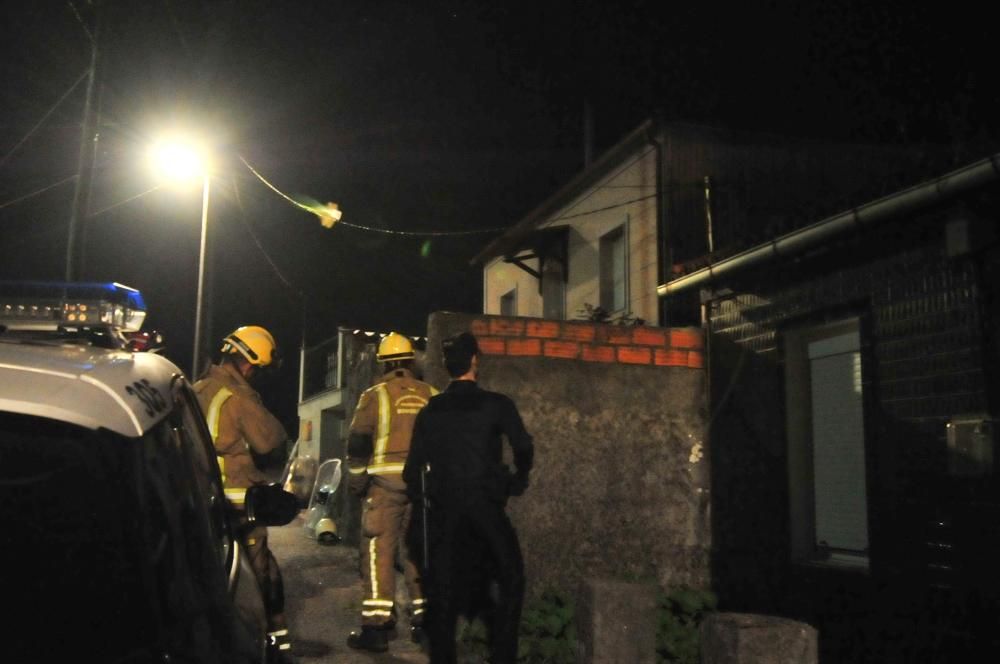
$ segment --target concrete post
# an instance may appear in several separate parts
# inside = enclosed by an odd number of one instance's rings
[[[779,617],[753,614],[720,612],[706,616],[701,626],[701,664],[818,664],[818,637],[816,629],[805,623]]]
[[[633,664],[656,664],[657,589],[654,585],[605,580],[585,579],[581,586],[576,609],[577,637],[579,642],[578,659],[579,664],[615,664],[626,662]]]

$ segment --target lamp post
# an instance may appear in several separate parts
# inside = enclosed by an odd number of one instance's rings
[[[210,190],[210,170],[204,151],[191,142],[183,139],[169,139],[156,144],[152,151],[153,164],[159,172],[174,180],[190,180],[200,175],[202,182],[202,203],[199,260],[191,372],[190,377],[192,381],[197,379],[201,356],[202,324],[209,202]]]
[[[210,178],[206,169],[203,175],[203,188],[200,244],[196,304],[195,324],[192,363],[191,380],[197,381],[201,355],[202,321],[204,279],[206,256],[207,232],[210,186]]]

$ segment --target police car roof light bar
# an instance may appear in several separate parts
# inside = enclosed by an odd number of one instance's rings
[[[139,290],[118,283],[17,281],[0,281],[0,327],[12,330],[57,330],[63,328],[108,328],[121,332],[135,332],[141,329],[146,313],[146,306]]]

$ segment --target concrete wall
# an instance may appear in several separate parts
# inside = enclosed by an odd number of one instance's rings
[[[509,510],[520,535],[525,558],[530,593],[549,587],[575,593],[582,578],[593,577],[654,581],[665,587],[686,584],[705,588],[709,583],[709,495],[706,441],[705,381],[701,330],[633,327],[435,312],[429,319],[425,377],[441,389],[449,382],[441,362],[440,341],[466,329],[477,335],[482,351],[481,386],[513,397],[536,444],[536,460],[529,492],[510,502]]]

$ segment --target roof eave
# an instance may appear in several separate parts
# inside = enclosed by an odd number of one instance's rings
[[[470,265],[482,264],[497,256],[505,255],[511,251],[538,226],[548,220],[552,214],[571,200],[616,165],[626,155],[640,146],[649,143],[656,124],[653,118],[646,120],[621,140],[606,151],[589,166],[575,176],[551,196],[530,212],[502,235],[496,238],[470,260]]]

